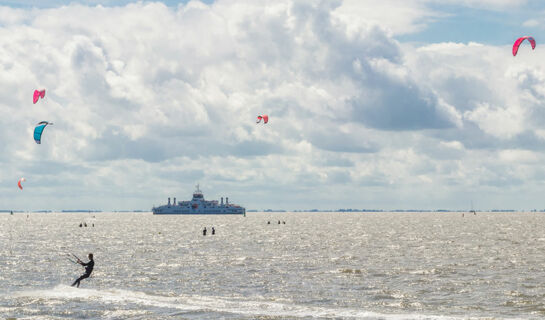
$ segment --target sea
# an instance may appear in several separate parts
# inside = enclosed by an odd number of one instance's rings
[[[245,216],[155,216],[150,213],[0,213],[0,319],[386,319],[545,319],[545,213],[533,212],[465,212],[321,212],[249,213]],[[87,253],[94,253],[95,267],[91,277],[82,281],[79,289],[70,284],[84,271],[82,266],[73,263],[74,255],[87,262]],[[207,227],[207,236],[201,232]]]

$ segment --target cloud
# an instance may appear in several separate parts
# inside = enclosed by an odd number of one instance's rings
[[[405,1],[387,0],[378,2],[370,0],[346,0],[338,7],[333,11],[333,17],[342,20],[346,25],[348,33],[357,33],[361,30],[369,29],[378,24],[391,35],[398,35],[417,32],[425,28],[428,23],[435,20],[439,13],[429,8],[424,1],[412,0]]]
[[[429,0],[428,2],[440,4],[451,4],[461,6],[465,6],[473,8],[485,9],[490,10],[499,10],[512,9],[521,7],[525,5],[530,1],[527,0]]]
[[[478,125],[485,133],[490,134],[499,138],[510,138],[517,134],[518,134],[525,130],[523,121],[524,115],[519,112],[515,109],[503,108],[494,108],[487,104],[483,103],[478,105],[477,108],[472,111],[467,111],[464,115],[465,118],[478,124]]]
[[[528,19],[530,20],[526,20],[522,25],[525,27],[537,27],[541,25],[541,24],[538,20],[534,19]]]
[[[467,8],[491,11],[497,11],[514,10],[523,8],[528,4],[528,0],[407,0],[403,1],[395,0],[384,0],[380,1],[366,0],[346,0],[332,12],[332,16],[337,19],[342,21],[346,28],[348,34],[355,34],[378,25],[390,35],[398,36],[417,33],[423,31],[428,28],[434,23],[457,14],[459,8]],[[534,26],[536,22],[527,22]]]
[[[225,196],[250,208],[367,207],[430,207],[456,203],[450,196],[483,185],[501,194],[501,187],[521,185],[517,174],[540,177],[537,165],[545,148],[545,136],[540,124],[545,116],[542,100],[545,90],[544,73],[538,62],[544,58],[539,51],[522,50],[514,60],[508,48],[472,43],[443,43],[421,46],[397,42],[394,35],[417,31],[430,21],[441,17],[427,7],[428,2],[380,2],[372,13],[366,11],[372,3],[365,1],[219,1],[209,4],[194,1],[174,7],[156,2],[141,2],[111,7],[75,4],[38,10],[0,7],[0,16],[7,17],[0,27],[0,128],[2,159],[0,201],[5,207],[27,209],[88,207],[110,209],[148,208],[171,195],[183,200],[191,192],[194,184],[200,181],[208,199]],[[55,123],[45,131],[42,144],[37,146],[32,139],[33,126],[44,119]],[[46,98],[35,105],[29,103],[34,88],[47,88]],[[270,118],[268,125],[255,124],[255,116],[266,113]],[[21,175],[28,179],[23,193],[14,186]],[[517,160],[531,155],[533,160],[517,165]],[[435,203],[424,195],[434,194]]]
[[[428,45],[420,48],[408,57],[414,69],[422,72],[416,76],[418,82],[429,83],[434,91],[457,110],[463,111],[464,124],[463,131],[471,130],[471,123],[476,124],[482,133],[490,135],[503,140],[507,140],[534,128],[528,124],[533,122],[531,114],[540,112],[542,108],[541,102],[534,98],[541,93],[539,68],[532,67],[529,71],[529,66],[534,64],[534,58],[529,59],[525,52],[523,57],[514,58],[508,55],[508,48],[487,46],[473,43],[466,44],[445,43]]]

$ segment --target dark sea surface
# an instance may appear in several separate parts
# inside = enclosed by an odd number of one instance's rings
[[[241,216],[154,216],[150,213],[31,213],[1,214],[0,221],[0,318],[33,319],[379,319],[545,319],[545,213],[468,213],[410,213],[249,213],[245,218]],[[95,255],[95,269],[90,279],[83,280],[79,289],[69,286],[83,271],[83,267],[69,261],[68,253],[73,253],[84,259],[90,251]],[[201,235],[204,226],[210,230],[207,236]],[[79,227],[80,222],[86,222],[89,227]],[[209,235],[212,225],[217,235]]]

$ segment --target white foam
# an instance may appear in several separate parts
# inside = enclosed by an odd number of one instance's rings
[[[306,306],[268,301],[267,300],[255,301],[243,299],[197,296],[182,296],[172,297],[153,295],[142,292],[116,289],[100,290],[93,289],[75,288],[64,285],[59,285],[51,289],[15,292],[11,297],[25,297],[66,300],[91,300],[111,304],[117,304],[130,303],[145,306],[178,310],[186,312],[210,312],[229,313],[247,316],[262,316],[304,318],[340,318],[396,320],[400,319],[413,320],[443,320],[476,319],[480,318],[443,316],[416,314],[387,314],[355,309]]]
[[[181,309],[189,311],[196,311],[202,309],[197,306],[185,305],[177,301],[176,298],[152,295],[147,294],[142,292],[116,289],[106,290],[100,290],[80,288],[71,287],[66,285],[58,285],[52,289],[46,290],[23,291],[13,294],[14,297],[23,297],[44,298],[66,300],[72,300],[76,299],[81,300],[89,300],[100,301],[105,303],[120,304],[125,302],[163,308],[172,308]]]

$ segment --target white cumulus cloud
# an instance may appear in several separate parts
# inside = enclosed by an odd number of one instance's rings
[[[518,185],[518,172],[528,178],[539,171],[535,159],[517,166],[517,160],[530,155],[538,160],[545,142],[540,123],[545,117],[542,99],[545,92],[545,73],[539,65],[544,55],[524,48],[514,60],[508,48],[480,44],[440,43],[420,47],[399,43],[393,36],[419,30],[438,15],[427,8],[428,1],[393,2],[343,1],[240,1],[220,0],[210,4],[194,1],[171,8],[160,2],[140,2],[111,7],[77,4],[41,9],[0,7],[0,86],[0,128],[2,160],[0,201],[3,207],[19,209],[63,208],[146,209],[170,196],[187,197],[199,181],[208,198],[227,197],[250,208],[423,207],[453,205],[470,190]],[[46,129],[40,146],[31,139],[34,125],[43,119],[55,123]],[[47,88],[46,98],[33,106],[30,98],[35,88]],[[266,125],[254,123],[258,114],[268,114],[271,120]],[[23,193],[14,186],[21,175],[28,179]],[[489,2],[496,8],[509,3]],[[539,184],[539,174],[528,185]]]

